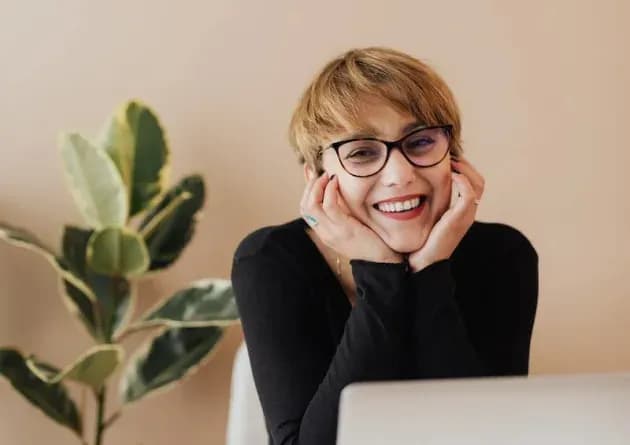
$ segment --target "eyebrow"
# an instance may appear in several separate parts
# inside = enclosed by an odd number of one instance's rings
[[[371,127],[366,127],[362,129],[343,138],[344,140],[366,138],[376,138],[378,132],[375,128]],[[423,125],[421,121],[414,121],[404,127],[400,133],[404,135],[414,129]]]

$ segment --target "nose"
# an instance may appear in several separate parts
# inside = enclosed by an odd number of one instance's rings
[[[381,178],[385,186],[401,186],[409,184],[414,180],[416,173],[415,168],[403,155],[399,148],[394,148],[391,152],[386,164],[381,172]]]

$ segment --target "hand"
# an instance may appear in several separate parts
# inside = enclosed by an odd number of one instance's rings
[[[485,180],[470,163],[461,156],[457,161],[451,159],[451,166],[461,174],[451,173],[455,185],[459,193],[459,197],[451,208],[446,211],[432,229],[427,240],[421,249],[409,255],[408,261],[412,271],[416,272],[438,261],[449,258],[474,221],[477,209],[476,200],[480,200],[485,186]]]
[[[390,263],[402,262],[402,256],[390,249],[376,233],[352,216],[339,190],[338,179],[335,175],[331,178],[325,173],[319,177],[312,177],[307,184],[300,205],[301,215],[323,242],[339,254],[349,259],[358,259],[375,262]]]

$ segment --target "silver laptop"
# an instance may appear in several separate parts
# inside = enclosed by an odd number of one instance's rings
[[[546,376],[512,377],[360,383],[349,385],[341,394],[337,445],[413,444],[430,445],[499,445],[524,444],[577,445],[630,445],[630,373],[609,373],[604,374],[550,375]]]

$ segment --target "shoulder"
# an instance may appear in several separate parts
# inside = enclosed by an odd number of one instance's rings
[[[245,318],[252,312],[260,311],[261,306],[266,307],[265,312],[275,307],[275,315],[269,314],[268,318],[282,315],[288,310],[297,311],[306,306],[307,299],[302,298],[308,291],[309,274],[312,270],[308,261],[308,244],[310,240],[299,220],[294,220],[284,224],[259,228],[243,238],[236,249],[233,260],[231,278],[237,303]]]
[[[475,297],[470,299],[472,317],[479,316],[473,314],[484,308],[489,311],[487,316],[498,316],[506,320],[513,320],[520,317],[533,318],[536,309],[538,296],[538,254],[532,242],[521,230],[504,223],[475,221],[456,250],[454,269],[460,288],[470,288]]]
[[[488,254],[489,259],[498,260],[516,256],[535,260],[538,261],[538,254],[531,240],[520,230],[515,227],[504,223],[475,221],[461,242],[465,250]]]
[[[255,230],[243,238],[238,245],[235,252],[234,257],[235,262],[248,258],[263,255],[279,255],[283,253],[290,255],[296,254],[306,235],[303,228],[299,220],[293,220],[283,224],[263,227]]]

